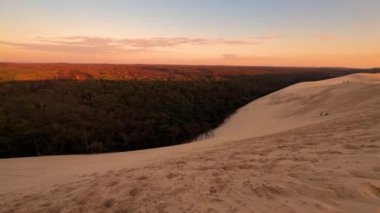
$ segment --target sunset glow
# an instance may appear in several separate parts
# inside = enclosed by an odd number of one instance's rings
[[[75,1],[37,0],[33,1],[19,0],[0,0],[1,9],[0,18],[0,62],[58,62],[81,63],[176,64],[295,66],[380,67],[380,0],[323,0],[315,1],[293,0],[239,0],[235,1],[221,0],[217,1],[207,0],[124,0],[83,0]]]

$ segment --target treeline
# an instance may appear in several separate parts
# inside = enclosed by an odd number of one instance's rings
[[[5,82],[0,84],[0,157],[30,156],[85,153],[94,153],[133,150],[165,146],[187,142],[219,125],[238,108],[255,99],[300,81],[318,80],[330,77],[328,74],[305,74],[267,75],[248,76],[244,75],[226,77],[221,80],[212,79],[206,80],[183,81],[137,80],[119,81],[99,80],[77,81],[71,80],[21,81]]]
[[[347,74],[357,72],[370,72],[373,70],[367,69],[328,68],[287,67],[262,67],[240,66],[201,66],[179,65],[134,65],[112,64],[77,64],[55,63],[50,64],[42,63],[0,63],[0,81],[9,81],[18,80],[25,81],[48,80],[135,80],[193,80],[220,79],[226,76],[243,75],[281,74],[300,74],[304,73],[313,74],[326,74],[334,75]]]

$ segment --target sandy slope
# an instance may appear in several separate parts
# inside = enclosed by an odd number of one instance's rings
[[[6,159],[0,160],[0,212],[16,211],[31,212],[53,212],[57,211],[70,212],[87,211],[106,212],[231,212],[327,212],[380,212],[380,74],[356,74],[339,78],[316,82],[298,84],[257,100],[242,108],[223,125],[214,131],[215,137],[209,140],[179,146],[134,152],[84,156],[77,156]]]

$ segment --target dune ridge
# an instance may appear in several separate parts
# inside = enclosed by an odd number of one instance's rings
[[[178,146],[133,152],[83,156],[61,156],[34,158],[4,159],[0,161],[0,212],[186,212],[373,212],[380,211],[380,95],[380,74],[354,74],[338,78],[315,82],[307,82],[294,85],[257,100],[240,109],[220,127],[214,130],[214,137],[205,140]]]

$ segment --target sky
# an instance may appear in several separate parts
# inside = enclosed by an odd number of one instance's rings
[[[380,67],[380,0],[374,0],[63,0],[0,0],[0,62],[48,62],[93,63],[158,64],[230,65],[269,66],[364,67]]]

